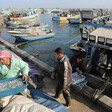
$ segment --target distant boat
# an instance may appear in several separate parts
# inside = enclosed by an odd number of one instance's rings
[[[75,24],[79,23],[77,24],[82,23],[81,15],[80,11],[71,9],[70,12],[72,14],[77,16],[74,18],[68,18],[69,23],[74,24]]]
[[[45,24],[36,24],[32,25],[24,24],[18,24],[20,25],[16,25],[8,26],[8,28],[16,29],[17,28],[21,29],[22,27],[22,29],[35,28],[44,28],[48,27],[48,24],[43,25]]]
[[[19,11],[15,11],[17,12],[12,12],[12,14],[10,18],[11,21],[20,20],[18,21],[26,19],[32,19],[36,17],[38,17],[38,16],[40,12],[28,11],[30,12],[24,11],[19,12],[21,11]]]
[[[78,18],[70,18],[68,19],[69,23],[73,24],[77,24],[82,23],[82,21],[80,17]]]
[[[52,20],[57,21],[68,21],[69,18],[74,18],[75,19],[79,18],[80,15],[78,15],[70,14],[69,11],[55,11],[54,13],[53,11],[53,16]]]
[[[28,34],[10,34],[13,36],[19,41],[22,41],[35,40],[48,38],[55,36],[55,33],[51,32],[52,33],[48,32],[44,32],[46,33],[38,35]]]
[[[32,20],[29,19],[29,20],[16,21],[13,21],[5,20],[5,24],[9,26],[13,26],[22,24],[26,25],[29,24],[33,24]]]
[[[37,31],[41,29],[43,31],[47,32],[52,31],[52,30],[44,28],[30,28],[28,29],[16,29],[8,31],[6,32],[13,34],[27,34],[25,33],[29,34],[28,33],[30,34],[32,32],[39,32]]]

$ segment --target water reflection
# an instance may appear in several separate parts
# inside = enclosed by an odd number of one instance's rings
[[[48,24],[50,29],[52,29],[55,33],[56,34],[55,37],[46,39],[32,41],[28,43],[22,44],[21,46],[17,46],[20,48],[24,50],[30,54],[35,54],[39,53],[40,54],[36,57],[38,58],[51,66],[55,66],[56,62],[55,56],[54,54],[54,50],[58,47],[60,47],[64,49],[66,55],[70,58],[73,54],[73,53],[70,49],[69,47],[70,45],[75,43],[79,38],[73,39],[78,35],[80,35],[80,33],[79,29],[80,25],[78,24],[72,24],[74,25],[67,23],[69,22],[61,21],[52,21],[53,14],[51,13],[52,14],[48,14],[44,13],[46,14],[40,14],[39,17],[35,19],[33,19],[29,20],[37,23],[43,23],[43,24],[47,23]],[[7,31],[11,29],[6,29],[8,28],[4,26],[0,37],[7,41],[16,44],[14,45],[21,43],[21,42],[14,41],[16,40],[16,39],[10,35]],[[63,44],[68,43],[65,45]],[[73,41],[70,41],[71,40]],[[34,50],[35,49],[37,50]]]
[[[42,40],[36,40],[28,42],[23,42],[23,43],[16,40],[14,44],[18,46],[18,47],[22,49],[27,48],[31,46],[39,45],[43,45],[44,43],[53,42],[55,40],[53,39],[46,39]]]

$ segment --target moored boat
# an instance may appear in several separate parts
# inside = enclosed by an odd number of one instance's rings
[[[12,16],[10,18],[11,21],[17,20],[21,21],[20,20],[28,19],[32,19],[36,17],[38,17],[39,13],[40,12],[28,11],[30,12],[24,11],[19,12],[15,11],[17,12],[12,12]]]
[[[26,29],[31,28],[44,28],[48,27],[48,24],[36,24],[32,25],[28,24],[21,24],[17,25],[9,26],[9,28],[16,29],[16,28],[21,29],[19,28],[23,29],[22,28]]]
[[[79,41],[74,44],[70,45],[70,49],[74,51],[79,52],[85,51],[85,42],[84,44],[81,40]]]
[[[73,24],[77,24],[82,23],[81,14],[79,10],[70,10],[70,12],[72,15],[76,15],[76,17],[74,18],[68,18],[69,23]]]
[[[26,29],[16,29],[8,31],[6,32],[13,34],[28,34],[29,32],[29,34],[33,32],[35,32],[33,33],[37,32],[41,30],[46,32],[50,32],[51,30],[50,29],[42,28],[30,28]]]
[[[52,20],[57,21],[68,21],[69,18],[74,18],[75,19],[79,18],[79,15],[70,14],[70,12],[68,11],[56,11],[52,13],[54,14]]]
[[[37,35],[25,34],[10,34],[13,36],[19,41],[22,41],[35,40],[49,38],[55,36],[55,33],[47,33],[49,32],[46,33],[41,35]]]

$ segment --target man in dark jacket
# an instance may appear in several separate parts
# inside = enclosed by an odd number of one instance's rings
[[[51,75],[51,78],[54,79],[57,73],[57,75],[58,83],[56,89],[56,93],[54,97],[55,98],[59,98],[60,93],[62,92],[65,99],[66,103],[65,107],[68,108],[69,108],[71,104],[70,99],[70,85],[72,81],[72,68],[68,58],[65,54],[64,56],[64,52],[61,48],[57,48],[55,51],[55,55],[58,60],[58,62],[57,66],[55,70]]]
[[[77,54],[76,54],[71,58],[70,62],[72,66],[73,72],[79,72],[79,74],[82,74],[83,70],[84,72],[83,62],[86,57],[86,52],[81,52]]]
[[[98,66],[100,55],[103,51],[105,49],[99,48],[97,48],[93,53],[91,60],[91,66],[92,64],[91,73],[96,74],[97,74],[98,68]]]

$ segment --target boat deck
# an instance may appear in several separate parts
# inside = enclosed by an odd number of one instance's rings
[[[71,107],[69,109],[70,112],[108,112],[108,111],[104,109],[100,106],[99,105],[94,103],[82,95],[75,91],[76,92],[72,91],[71,92]],[[55,93],[56,81],[52,80],[51,79],[46,77],[45,79],[44,77],[44,86],[43,91],[49,93],[47,94],[54,95]],[[58,101],[63,104],[65,104],[64,98],[63,97],[61,93],[60,99],[59,97],[57,100]]]
[[[99,36],[103,37],[110,38],[112,37],[112,29],[102,28],[97,28],[97,29],[90,33],[90,35]]]

